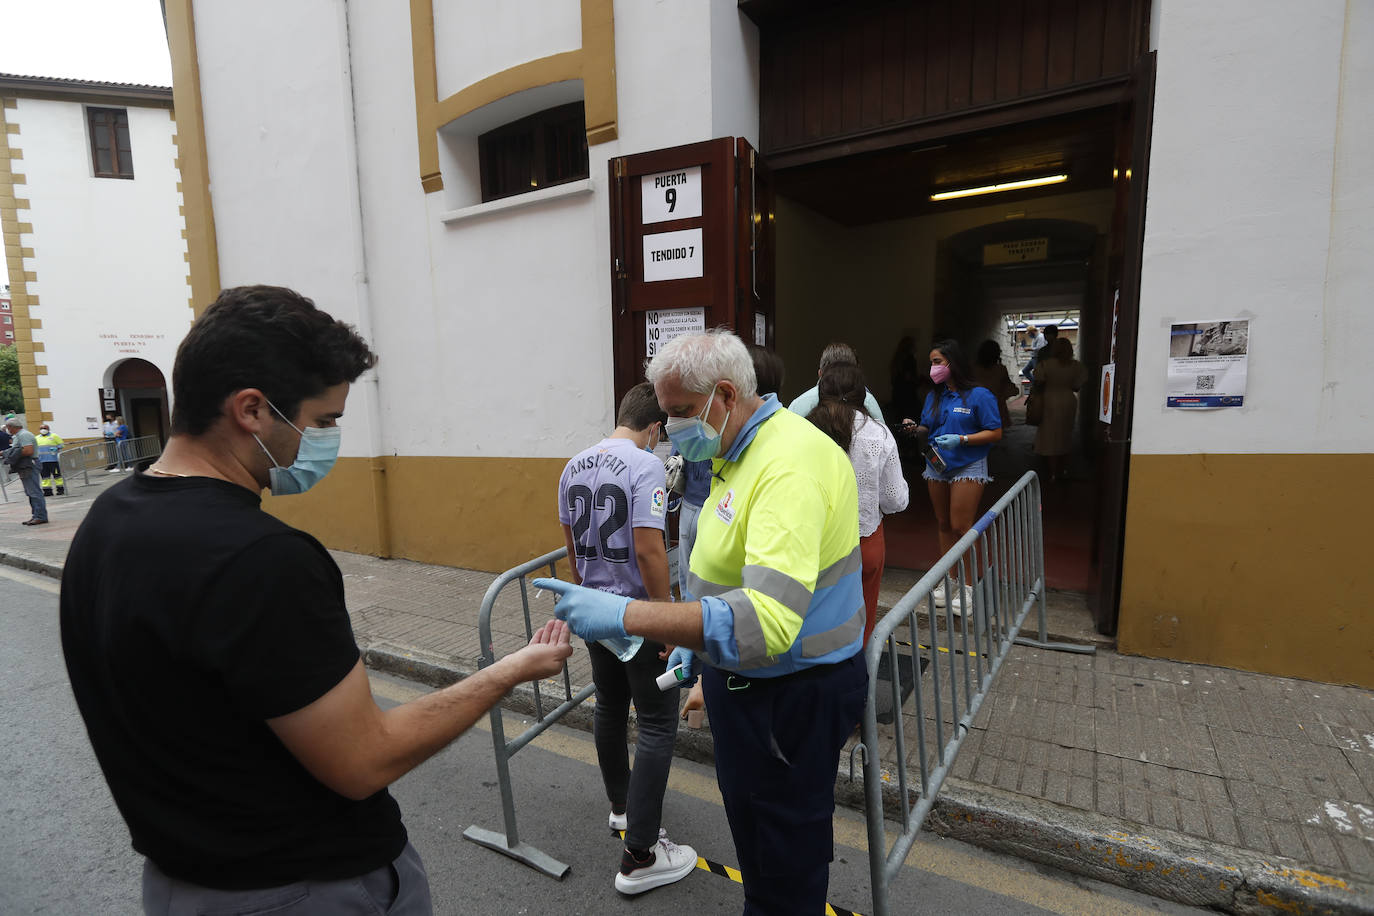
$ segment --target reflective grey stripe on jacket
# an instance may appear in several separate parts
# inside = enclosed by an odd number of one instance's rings
[[[688,588],[692,595],[717,597],[729,604],[733,613],[735,641],[742,668],[766,667],[776,663],[778,657],[767,654],[766,642],[757,611],[746,589],[751,589],[776,600],[805,621],[816,604],[816,594],[793,577],[774,569],[756,565],[746,565],[741,572],[742,585],[737,586],[714,583],[689,570]],[[861,635],[866,621],[862,601],[845,616],[842,622],[825,630],[802,637],[800,657],[818,658],[849,644]],[[820,572],[817,581],[816,592],[837,585],[845,576],[859,574],[862,565],[860,548],[856,546],[850,554]]]

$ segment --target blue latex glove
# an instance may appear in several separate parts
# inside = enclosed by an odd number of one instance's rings
[[[622,638],[627,635],[624,629],[624,615],[630,599],[598,590],[555,579],[539,578],[531,581],[535,588],[551,591],[558,596],[554,611],[555,617],[568,623],[570,629],[578,636],[590,641],[612,638]]]
[[[684,688],[690,688],[697,678],[693,671],[695,660],[695,653],[691,650],[681,647],[676,647],[669,656],[666,670],[670,670],[679,665],[683,666],[681,679],[678,685]]]
[[[931,440],[936,447],[945,448],[951,448],[960,445],[961,436],[954,434],[945,434],[936,437]]]

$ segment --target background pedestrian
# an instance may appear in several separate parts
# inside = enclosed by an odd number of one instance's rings
[[[882,516],[905,510],[909,500],[909,489],[903,474],[895,439],[887,426],[869,416],[864,406],[866,387],[862,371],[856,366],[842,364],[830,368],[819,380],[820,404],[806,417],[847,452],[855,472],[859,504],[859,523],[863,592],[866,610],[865,644],[874,629],[885,558],[885,541]]]

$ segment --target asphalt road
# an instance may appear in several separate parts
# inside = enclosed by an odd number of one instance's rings
[[[611,888],[620,846],[606,828],[606,806],[589,734],[555,727],[518,755],[512,765],[521,839],[572,866],[566,878],[558,882],[461,837],[469,824],[501,830],[502,820],[489,731],[476,729],[396,784],[394,790],[429,873],[437,912],[585,916],[623,912],[739,913],[743,891],[727,878],[699,870],[677,884],[638,898],[623,898]],[[8,637],[0,646],[0,679],[6,700],[0,707],[0,748],[5,830],[0,835],[0,914],[132,914],[140,912],[140,863],[95,761],[68,686],[58,637],[56,581],[0,566],[0,604]],[[917,843],[893,891],[899,913],[1064,914],[1202,913],[926,835]],[[733,867],[733,849],[711,768],[677,760],[665,804],[664,825],[675,840],[694,846],[700,856]],[[871,911],[864,820],[853,812],[841,811],[836,820],[836,860],[832,868],[830,899],[834,906],[862,913]],[[399,679],[373,675],[374,692],[383,706],[405,701],[426,689]],[[519,733],[518,717],[507,716],[508,735]]]

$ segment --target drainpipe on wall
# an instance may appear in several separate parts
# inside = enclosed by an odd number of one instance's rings
[[[368,276],[359,158],[359,141],[351,59],[351,43],[348,0],[343,0],[337,8],[341,17],[343,44],[341,57],[344,68],[348,124],[352,137],[352,143],[345,145],[350,167],[349,205],[352,211],[354,259],[357,270],[354,280],[358,332],[375,348],[374,328]],[[382,424],[378,370],[374,368],[367,371],[359,380],[368,430],[369,473],[373,497],[378,553],[382,557],[390,557],[392,553],[386,468],[382,447]]]

